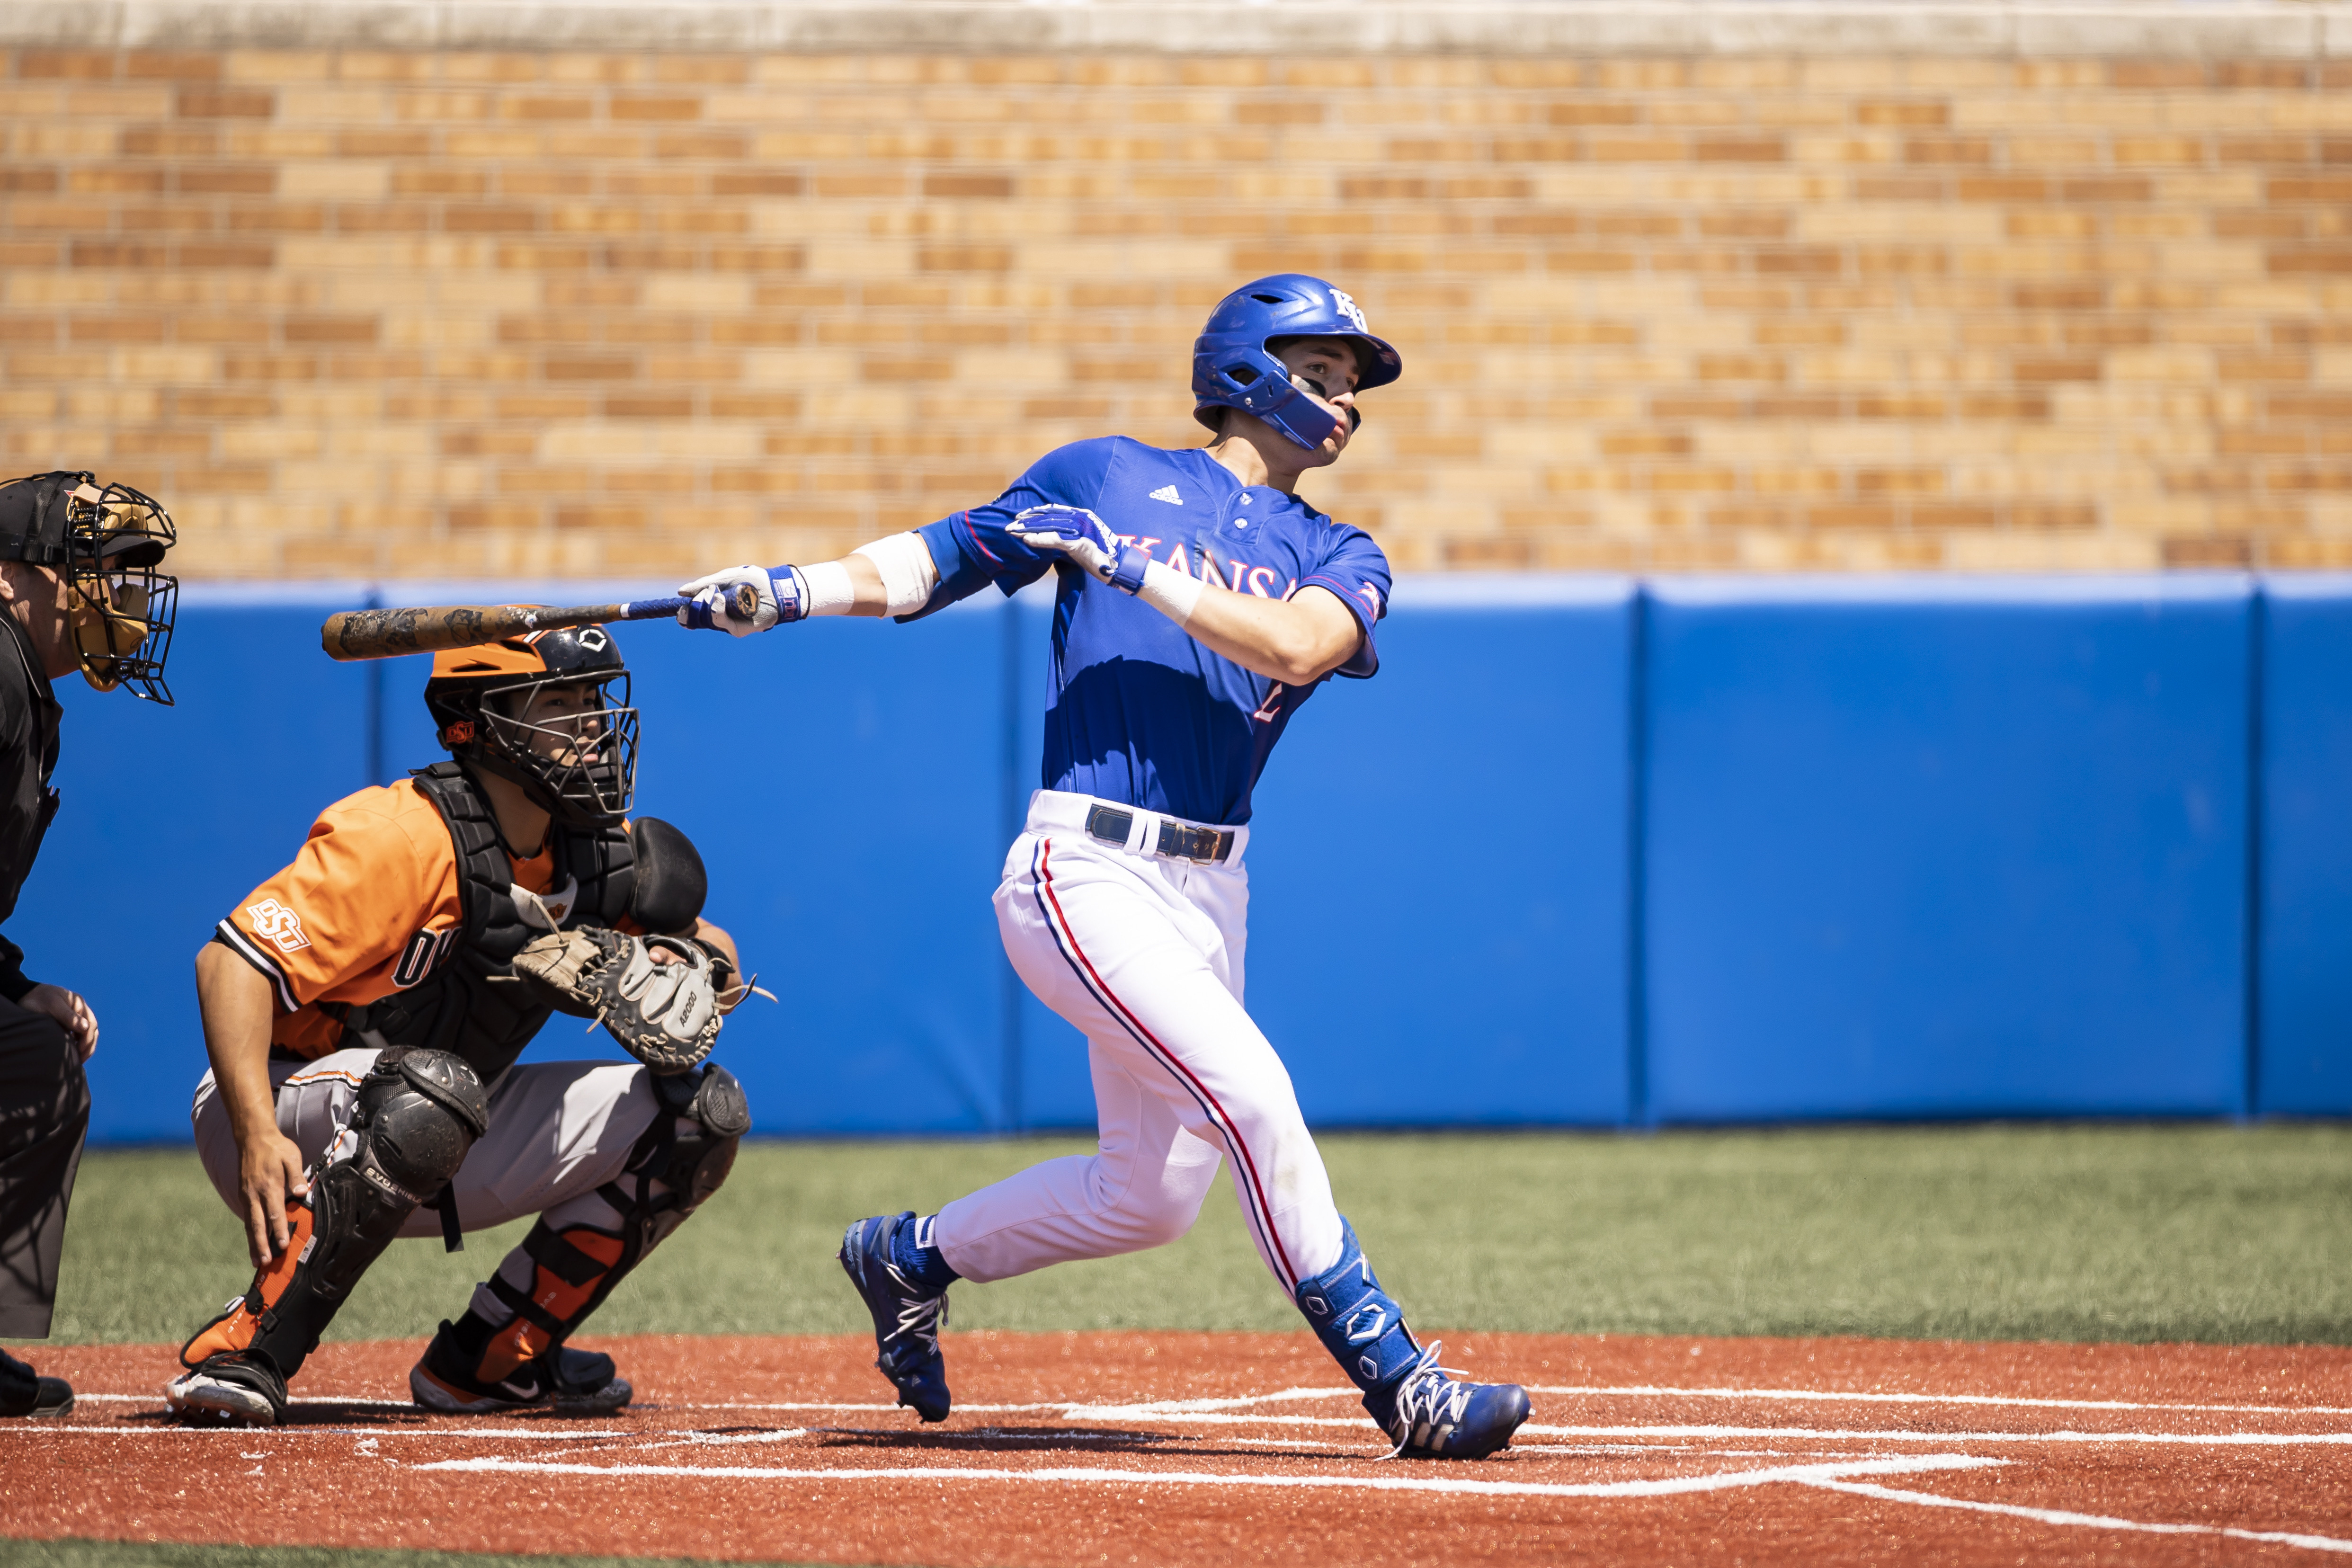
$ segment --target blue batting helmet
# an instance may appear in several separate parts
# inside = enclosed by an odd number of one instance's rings
[[[1305,448],[1318,449],[1338,422],[1291,383],[1290,372],[1265,346],[1272,338],[1333,335],[1359,344],[1360,391],[1391,384],[1402,376],[1402,357],[1391,344],[1367,331],[1364,313],[1349,294],[1318,279],[1300,273],[1264,277],[1234,291],[1218,304],[1195,342],[1192,384],[1197,402],[1195,418],[1213,430],[1218,426],[1211,407],[1235,407],[1267,421]]]

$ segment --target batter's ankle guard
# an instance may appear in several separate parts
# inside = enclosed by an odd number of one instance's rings
[[[257,1274],[248,1291],[193,1336],[180,1354],[184,1365],[195,1369],[215,1354],[237,1352],[263,1361],[281,1379],[292,1378],[360,1278],[391,1243],[412,1211],[446,1184],[487,1125],[488,1095],[469,1066],[448,1052],[395,1049],[384,1051],[362,1082],[352,1114],[312,1178],[308,1197],[289,1203],[289,1242],[275,1260]]]
[[[1416,1365],[1423,1352],[1404,1323],[1401,1308],[1381,1287],[1348,1221],[1342,1216],[1342,1252],[1339,1260],[1325,1273],[1299,1282],[1296,1302],[1323,1345],[1367,1397],[1367,1409]]]

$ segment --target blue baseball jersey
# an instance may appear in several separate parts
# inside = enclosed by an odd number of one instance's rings
[[[1160,563],[1238,592],[1280,600],[1311,584],[1328,589],[1354,614],[1365,634],[1358,652],[1335,673],[1367,679],[1378,668],[1373,631],[1386,609],[1391,574],[1373,539],[1274,488],[1245,486],[1202,449],[1161,450],[1122,437],[1073,443],[1044,457],[994,501],[919,529],[942,580],[922,615],[995,584],[1010,595],[1063,559],[1028,548],[1006,531],[1013,517],[1030,507],[1055,503],[1088,509]],[[1141,600],[1064,563],[1055,601],[1041,781],[1046,788],[1098,796],[1200,823],[1236,825],[1249,821],[1252,791],[1276,741],[1314,687],[1292,688],[1252,672],[1208,649]]]

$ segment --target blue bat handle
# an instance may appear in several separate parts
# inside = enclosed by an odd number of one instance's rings
[[[675,617],[679,611],[698,601],[689,597],[674,596],[627,602],[621,607],[621,619],[633,620]],[[746,623],[754,621],[761,606],[758,590],[749,584],[738,584],[729,591],[730,604],[727,608],[734,618]]]

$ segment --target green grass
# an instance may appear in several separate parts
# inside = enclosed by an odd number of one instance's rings
[[[2352,1127],[1999,1126],[1612,1135],[1342,1135],[1324,1141],[1334,1184],[1383,1277],[1422,1326],[1570,1331],[2352,1343]],[[1068,1141],[753,1143],[725,1189],[614,1295],[594,1322],[607,1332],[845,1332],[866,1325],[831,1258],[843,1223],[862,1214],[930,1206],[1041,1158],[1083,1147]],[[89,1156],[72,1209],[55,1338],[67,1342],[176,1341],[248,1280],[237,1228],[187,1153],[136,1151]],[[1191,1237],[1154,1253],[1081,1264],[956,1293],[958,1328],[1291,1329],[1297,1318],[1258,1266],[1223,1185]],[[472,1237],[467,1253],[445,1257],[437,1242],[397,1243],[331,1327],[334,1339],[421,1335],[462,1307],[470,1286],[520,1234],[521,1225]]]

